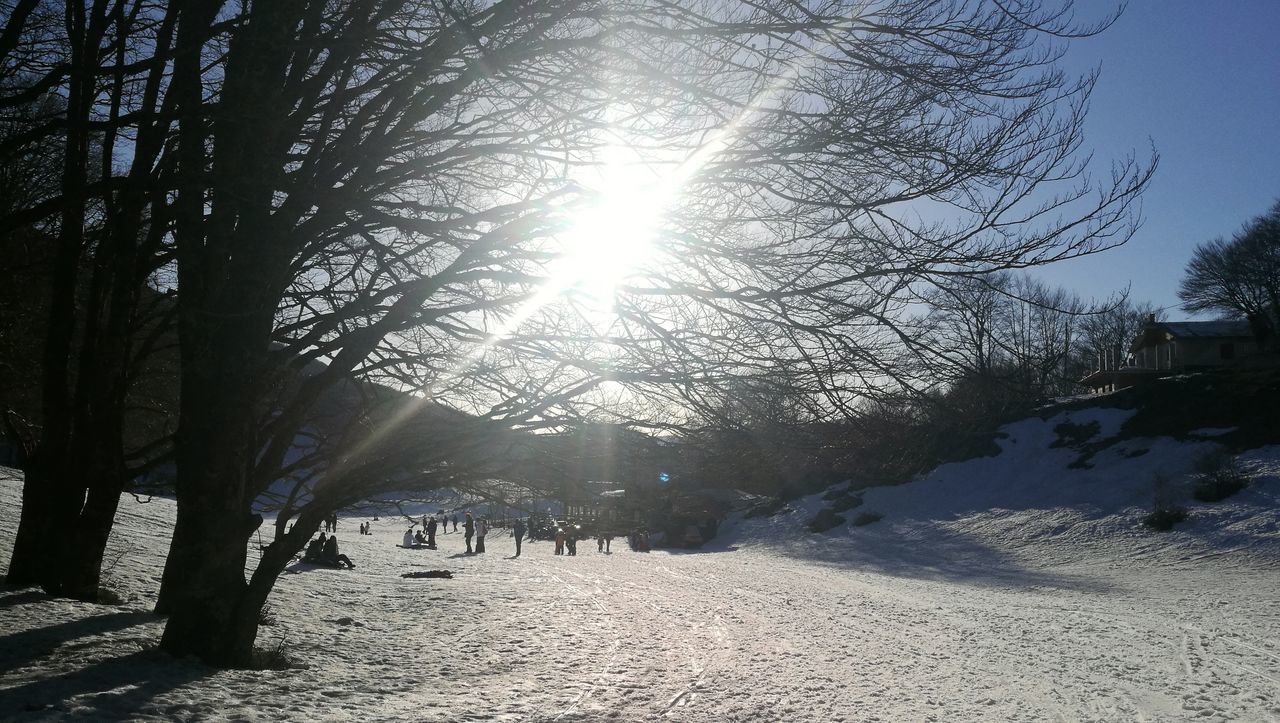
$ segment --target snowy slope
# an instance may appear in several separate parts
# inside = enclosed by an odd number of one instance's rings
[[[382,518],[370,537],[353,534],[358,519],[343,520],[339,539],[359,567],[351,572],[296,566],[282,578],[270,602],[278,624],[261,629],[260,643],[280,646],[304,668],[281,671],[218,671],[154,652],[163,623],[149,615],[173,518],[172,502],[124,500],[110,548],[110,585],[131,599],[121,608],[57,601],[32,590],[0,591],[0,720],[719,721],[1280,720],[1280,447],[1255,450],[1240,460],[1252,480],[1249,489],[1214,506],[1189,502],[1193,518],[1168,534],[1145,531],[1137,522],[1150,506],[1153,473],[1185,486],[1193,460],[1213,446],[1214,429],[1189,444],[1162,438],[1125,440],[1095,455],[1090,468],[1071,468],[1078,450],[1052,446],[1060,422],[1098,422],[1098,440],[1117,434],[1125,412],[1085,409],[1047,420],[1030,419],[1005,428],[1001,455],[944,466],[908,485],[865,491],[865,503],[845,516],[873,510],[884,519],[862,527],[846,524],[818,536],[803,527],[824,502],[816,495],[771,518],[734,521],[706,551],[631,553],[618,541],[609,555],[584,542],[577,557],[553,557],[550,543],[533,543],[515,560],[511,539],[495,532],[485,556],[464,556],[461,535],[444,535],[438,551],[398,549],[402,520]],[[12,477],[0,482],[0,555],[8,559],[21,488]],[[404,579],[403,572],[450,568],[455,579]]]
[[[1084,560],[1140,560],[1150,558],[1171,561],[1205,555],[1233,554],[1233,564],[1272,565],[1280,556],[1280,447],[1266,447],[1242,454],[1236,459],[1253,482],[1246,490],[1220,503],[1198,503],[1190,496],[1194,462],[1217,449],[1211,438],[1222,430],[1198,430],[1199,442],[1179,442],[1166,437],[1123,439],[1110,446],[1131,410],[1089,408],[1042,419],[1026,419],[1001,429],[1000,455],[944,465],[909,485],[865,490],[863,505],[843,514],[848,518],[873,511],[884,515],[884,521],[863,527],[845,525],[821,537],[792,535],[825,504],[818,495],[796,502],[791,513],[766,520],[748,520],[736,526],[736,534],[757,544],[771,545],[796,537],[789,547],[836,557],[865,557],[869,565],[904,555],[928,559],[942,555],[954,563],[972,558],[978,566],[989,566],[991,554],[1035,559],[1039,564],[1060,564]],[[1189,520],[1167,534],[1151,534],[1139,522],[1152,509],[1155,476],[1165,478],[1171,495],[1192,512]],[[1095,421],[1100,431],[1086,442],[1104,448],[1083,468],[1072,468],[1081,451],[1053,444],[1060,438],[1053,429],[1063,423],[1085,425]]]

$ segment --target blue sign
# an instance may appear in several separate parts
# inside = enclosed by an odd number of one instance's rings
[[[660,482],[666,484],[670,479],[670,474],[663,472],[659,474],[658,478]]]

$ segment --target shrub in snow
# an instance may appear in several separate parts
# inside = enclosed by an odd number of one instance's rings
[[[268,627],[278,625],[278,619],[271,605],[268,603],[263,605],[263,606],[259,612],[259,625]]]
[[[99,587],[97,597],[97,602],[106,605],[113,605],[117,606],[124,605],[127,601],[122,595],[114,590],[107,587]]]
[[[1196,471],[1199,476],[1192,490],[1193,498],[1205,502],[1216,502],[1228,498],[1246,487],[1248,482],[1236,463],[1234,458],[1222,451],[1210,453],[1196,462]]]
[[[821,533],[833,528],[844,523],[845,519],[837,514],[831,508],[822,508],[808,524],[810,530],[815,533]]]
[[[822,499],[825,501],[830,501],[841,497],[847,494],[847,489],[831,488],[822,495]]]
[[[775,499],[755,505],[746,513],[745,518],[749,519],[761,517],[770,517],[786,508],[786,501],[782,499]]]
[[[783,485],[780,489],[778,495],[780,500],[785,501],[792,501],[798,499],[806,494],[804,489],[797,485],[788,483]]]
[[[1158,531],[1169,531],[1178,523],[1184,521],[1188,516],[1188,511],[1184,508],[1177,507],[1171,508],[1157,509],[1143,518],[1143,524],[1149,528]]]
[[[289,656],[285,648],[285,639],[281,638],[278,644],[273,647],[255,647],[250,668],[258,670],[285,670],[297,668],[306,668],[306,665],[295,661]]]
[[[832,509],[836,512],[843,512],[857,507],[863,504],[863,498],[857,495],[848,494],[837,498],[833,501]]]
[[[1066,422],[1060,423],[1053,428],[1057,438],[1049,446],[1053,448],[1068,447],[1075,448],[1081,446],[1100,433],[1102,427],[1097,420],[1081,424]]]
[[[877,512],[864,512],[857,516],[852,523],[855,526],[864,526],[878,521],[882,519],[883,515]]]
[[[1179,522],[1184,521],[1188,516],[1188,511],[1174,501],[1172,491],[1167,479],[1158,474],[1153,477],[1153,511],[1143,518],[1143,524],[1154,530],[1161,531],[1169,531]]]

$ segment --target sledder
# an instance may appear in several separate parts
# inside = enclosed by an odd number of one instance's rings
[[[422,535],[421,531],[414,532],[410,527],[404,534],[400,547],[408,549],[437,549],[432,535],[430,540]]]
[[[349,569],[353,569],[354,565],[346,555],[339,553],[336,535],[327,537],[322,531],[318,538],[309,543],[303,558],[303,563],[321,565],[340,569],[344,566]]]

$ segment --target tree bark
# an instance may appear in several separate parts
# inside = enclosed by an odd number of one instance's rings
[[[121,493],[129,478],[124,459],[126,394],[131,382],[132,337],[145,280],[157,262],[155,252],[165,232],[152,207],[170,122],[161,111],[165,65],[159,62],[149,69],[142,99],[136,102],[126,81],[127,52],[137,30],[149,23],[122,12],[124,6],[99,0],[88,7],[76,3],[67,10],[66,38],[72,50],[67,90],[66,133],[63,150],[60,228],[51,276],[48,330],[42,363],[43,429],[24,488],[24,507],[10,567],[10,582],[39,585],[52,594],[90,601],[98,600],[102,561]],[[114,140],[124,125],[136,127],[130,172],[107,190],[92,190],[90,160],[98,138],[103,179],[111,178],[116,161]],[[100,93],[96,78],[106,57],[102,52],[103,41],[113,29],[116,47],[113,83],[107,91],[110,110],[106,132],[96,135],[90,125]],[[167,53],[177,12],[167,8],[153,45],[154,58]],[[89,224],[87,209],[100,200],[101,221]]]
[[[77,485],[73,444],[75,411],[71,380],[71,359],[78,316],[76,306],[81,259],[85,244],[88,158],[90,138],[88,119],[92,101],[93,77],[85,55],[93,28],[87,25],[83,6],[68,11],[66,31],[71,45],[71,66],[67,98],[67,117],[61,176],[62,204],[49,293],[49,313],[42,362],[42,389],[43,429],[37,448],[34,468],[24,481],[24,505],[6,579],[10,584],[38,584],[57,595],[56,564],[65,557],[66,536],[58,534],[62,525],[70,524],[78,511]]]
[[[67,508],[67,501],[58,486],[60,476],[38,451],[26,473],[23,486],[22,510],[6,577],[6,583],[17,586],[36,585],[46,586],[50,579],[49,574],[55,569],[58,556],[58,529],[68,521],[64,514]]]
[[[272,217],[272,190],[280,164],[274,131],[287,113],[275,99],[286,71],[287,41],[298,9],[292,3],[253,5],[253,20],[233,41],[219,107],[227,106],[207,125],[201,92],[199,55],[191,52],[176,59],[173,82],[179,105],[180,178],[175,213],[180,294],[178,300],[182,375],[177,454],[178,518],[156,610],[170,615],[160,647],[175,655],[193,654],[215,666],[248,665],[266,591],[245,581],[246,547],[262,519],[251,512],[254,499],[253,469],[261,448],[258,437],[259,394],[266,374],[274,313],[291,255]],[[191,8],[178,23],[179,47],[198,48],[221,3],[208,2]],[[212,209],[205,219],[206,142],[213,131]],[[286,562],[273,559],[260,578],[273,580]]]

